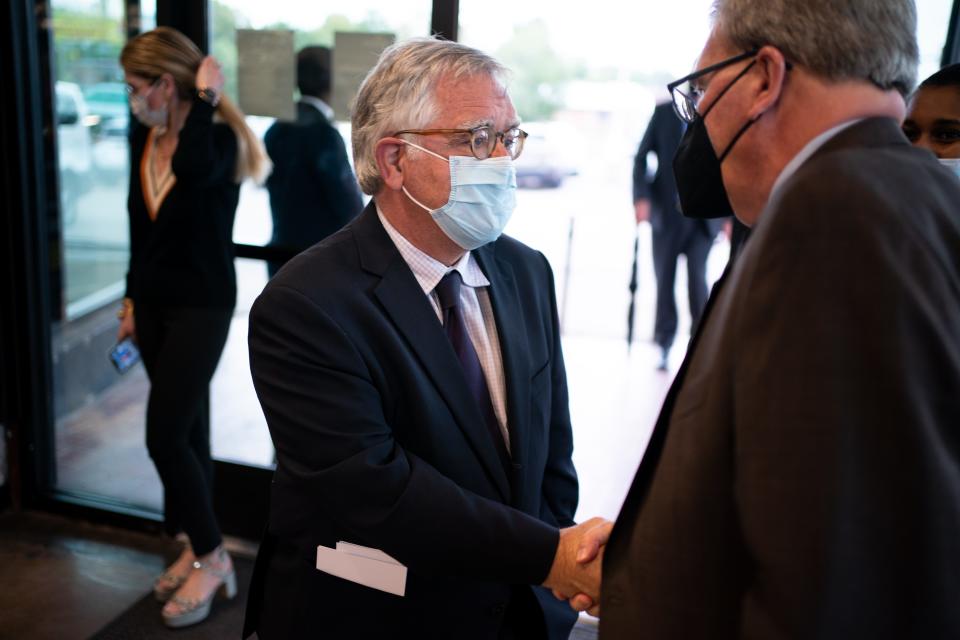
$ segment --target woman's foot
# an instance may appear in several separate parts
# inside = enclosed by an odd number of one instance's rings
[[[193,564],[197,559],[188,543],[178,559],[170,566],[155,580],[153,590],[158,601],[165,602],[185,583],[193,568]]]
[[[196,559],[187,579],[166,604],[162,611],[164,622],[171,627],[181,627],[197,623],[205,619],[209,614],[212,601],[218,590],[222,591],[224,596],[229,599],[236,595],[236,578],[231,559],[224,548],[220,546],[212,552]]]

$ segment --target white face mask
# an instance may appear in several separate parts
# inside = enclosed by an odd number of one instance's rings
[[[405,143],[449,163],[451,188],[448,203],[437,209],[431,209],[414,198],[403,185],[402,189],[409,199],[429,213],[440,228],[452,241],[465,250],[472,250],[494,241],[501,235],[515,208],[516,170],[509,156],[492,157],[481,161],[471,156],[452,156],[448,159],[411,142]]]
[[[960,158],[940,158],[939,162],[949,170],[956,176],[960,179]]]
[[[168,112],[166,104],[156,109],[150,109],[147,100],[149,95],[157,85],[155,82],[146,93],[142,95],[136,94],[131,96],[130,101],[131,110],[134,116],[144,125],[148,127],[166,126],[168,118]]]

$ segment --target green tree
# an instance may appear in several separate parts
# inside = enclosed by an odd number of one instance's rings
[[[118,61],[125,37],[122,23],[116,18],[106,14],[64,9],[54,7],[52,20],[54,43],[54,71],[56,79],[85,85],[108,81],[123,81]]]
[[[238,57],[236,45],[236,28],[244,28],[250,24],[246,18],[218,0],[213,0],[212,5],[211,30],[211,53],[220,63],[225,79],[225,92],[235,103],[237,99],[237,63]]]
[[[549,40],[549,32],[545,22],[539,19],[515,26],[511,38],[497,50],[496,57],[511,69],[513,77],[510,86],[511,96],[520,116],[526,120],[549,120],[563,104],[563,92],[566,82],[585,72],[562,60],[552,47]]]

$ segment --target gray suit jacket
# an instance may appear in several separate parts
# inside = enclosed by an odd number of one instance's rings
[[[960,184],[926,152],[910,147],[893,120],[871,118],[842,131],[805,163],[767,207],[739,261],[715,291],[701,327],[668,397],[606,551],[600,638],[711,638],[960,638]]]

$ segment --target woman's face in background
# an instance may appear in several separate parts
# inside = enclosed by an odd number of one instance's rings
[[[906,136],[914,146],[928,149],[941,159],[960,158],[960,86],[944,86],[940,87],[924,87],[918,90],[908,105],[908,112],[902,128]]]

